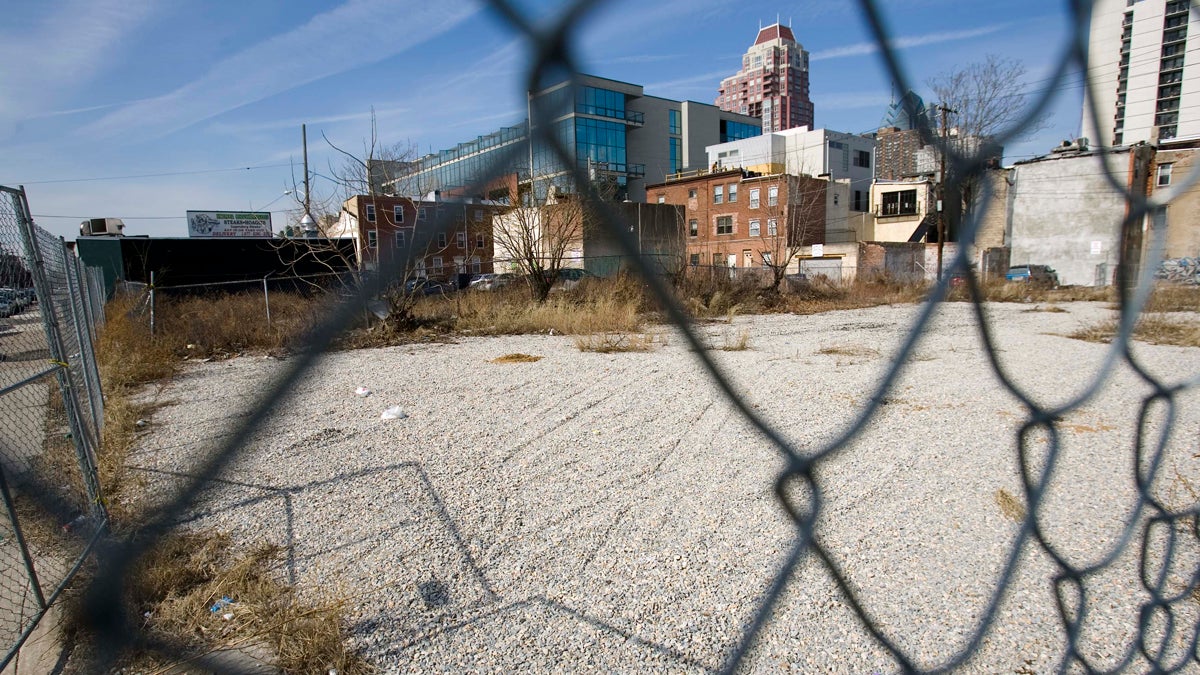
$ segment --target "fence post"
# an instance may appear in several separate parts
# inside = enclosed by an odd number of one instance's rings
[[[64,238],[60,237],[65,262],[67,262],[67,278],[72,321],[74,325],[79,351],[79,368],[84,380],[84,384],[92,417],[94,434],[93,447],[98,448],[103,426],[103,413],[100,404],[102,394],[94,352],[93,334],[88,313],[88,299],[80,264],[74,257]],[[76,297],[81,303],[77,306],[75,301]]]
[[[266,313],[266,318],[269,330],[271,327],[271,316],[269,302],[269,294],[267,280],[271,273],[269,272],[262,280]]]
[[[151,270],[150,275],[149,302],[150,308],[150,330],[152,337],[155,333],[155,272]]]
[[[73,435],[73,443],[86,491],[94,513],[102,523],[106,521],[107,514],[102,501],[94,453],[79,419],[78,396],[74,389],[65,351],[65,347],[55,314],[55,301],[47,278],[44,258],[38,242],[23,186],[19,196],[13,195],[15,209],[26,251],[26,257],[36,291],[39,296],[39,304],[52,362],[58,366],[57,378],[69,425]],[[69,280],[69,264],[64,257],[63,264]]]

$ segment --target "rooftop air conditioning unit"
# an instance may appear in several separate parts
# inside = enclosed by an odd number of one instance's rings
[[[81,221],[80,228],[80,236],[123,236],[123,230],[125,225],[121,219],[117,218],[94,218]]]

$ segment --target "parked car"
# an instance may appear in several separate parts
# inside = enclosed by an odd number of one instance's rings
[[[22,296],[20,292],[12,288],[0,288],[0,299],[10,306],[10,315],[19,313],[28,305]]]
[[[592,278],[596,278],[596,275],[579,268],[565,268],[558,270],[557,275],[551,282],[551,290],[560,291],[567,291],[574,288],[585,279]]]
[[[432,279],[422,277],[408,280],[404,285],[405,293],[415,295],[434,295],[443,294],[454,290],[450,285],[444,282]]]
[[[6,318],[12,316],[15,312],[13,305],[7,300],[0,298],[0,318]]]
[[[493,273],[482,273],[473,275],[467,287],[472,290],[480,290],[492,281],[494,280],[497,275]]]
[[[1006,280],[1010,282],[1017,282],[1054,288],[1060,284],[1056,272],[1051,266],[1028,264],[1010,267],[1006,275]]]

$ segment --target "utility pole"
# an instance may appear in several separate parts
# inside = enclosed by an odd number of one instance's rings
[[[938,108],[941,115],[941,130],[942,146],[939,151],[940,161],[940,171],[937,206],[938,215],[937,230],[938,243],[937,256],[937,279],[941,282],[943,271],[943,253],[946,230],[945,213],[946,156],[948,148],[948,114],[958,112],[947,107],[944,103],[939,103]]]
[[[310,183],[307,151],[306,128],[306,124],[302,124],[302,140],[303,150],[304,172],[304,183],[305,187],[304,204],[305,214],[311,218],[310,203]]]

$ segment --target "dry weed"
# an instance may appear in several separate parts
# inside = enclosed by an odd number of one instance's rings
[[[233,554],[228,536],[203,533],[173,534],[160,541],[134,566],[127,586],[129,608],[133,616],[143,617],[142,631],[188,650],[179,656],[181,663],[189,663],[206,654],[223,649],[269,646],[276,666],[284,672],[320,672],[359,673],[368,671],[365,662],[345,649],[340,607],[335,602],[311,606],[298,601],[290,588],[276,579],[271,571],[280,556],[280,549],[272,545],[260,546],[241,555]],[[173,665],[162,663],[163,654],[131,654],[126,666],[139,670]],[[76,630],[87,631],[86,624],[75,623]]]
[[[531,363],[539,361],[544,357],[531,355],[520,353],[513,353],[492,359],[491,363],[503,364],[512,363]]]
[[[742,329],[736,336],[732,336],[727,330],[723,336],[723,345],[719,348],[723,351],[745,351],[750,349],[750,338],[749,329]]]
[[[1016,523],[1022,523],[1026,517],[1026,511],[1025,507],[1020,500],[1004,489],[998,489],[995,494],[995,500],[1004,516]]]
[[[1060,306],[1051,304],[1043,306],[1039,304],[1027,309],[1021,310],[1022,313],[1034,313],[1038,312],[1053,313],[1066,313],[1069,311]]]
[[[607,332],[603,333],[594,333],[577,337],[575,341],[577,348],[581,351],[604,353],[633,352],[648,352],[665,343],[665,338],[651,334],[634,334],[626,333]]]
[[[869,347],[854,345],[847,346],[841,345],[835,345],[819,349],[816,353],[822,355],[860,357],[865,357],[878,356],[878,350]]]
[[[1190,347],[1200,347],[1200,322],[1183,319],[1177,319],[1154,315],[1143,315],[1135,326],[1132,337],[1136,340],[1158,345],[1168,345]],[[1093,342],[1110,343],[1115,336],[1119,325],[1116,320],[1106,320],[1077,330],[1066,337]]]

